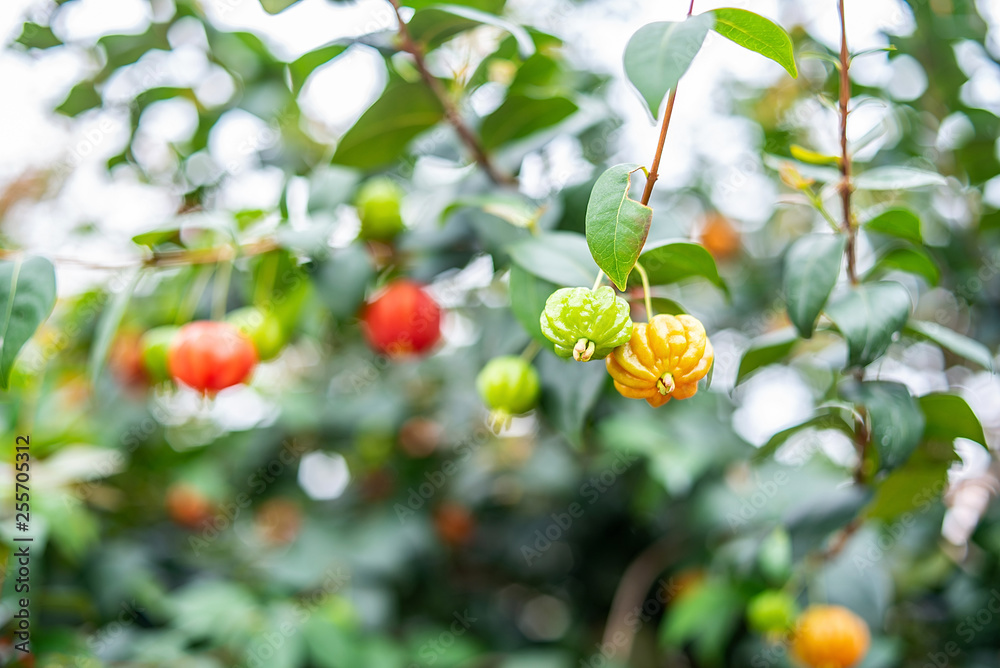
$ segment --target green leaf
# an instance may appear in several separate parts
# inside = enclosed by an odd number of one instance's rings
[[[54,267],[46,258],[32,257],[25,260],[20,259],[0,262],[0,327],[0,388],[7,389],[11,372],[18,353],[52,311],[56,297],[56,284]]]
[[[146,246],[152,249],[159,245],[169,242],[180,244],[181,240],[181,230],[176,226],[153,230],[132,236],[132,241],[136,244],[142,246]]]
[[[521,58],[527,58],[535,52],[534,42],[525,28],[493,14],[472,7],[452,4],[434,4],[418,10],[407,25],[413,38],[432,49],[459,33],[481,24],[492,25],[507,31],[515,38]]]
[[[452,6],[458,5],[463,6],[473,7],[481,11],[496,14],[501,13],[505,4],[505,0],[455,0],[448,4]],[[434,0],[401,0],[400,4],[417,10],[435,6],[439,3]]]
[[[936,286],[940,279],[940,270],[930,255],[921,248],[917,247],[908,248],[904,247],[892,249],[879,259],[866,275],[866,280],[880,276],[891,270],[897,270],[921,276],[932,286]]]
[[[288,65],[293,93],[298,94],[301,90],[305,82],[313,71],[339,56],[349,48],[350,44],[334,43],[316,49],[301,56]]]
[[[56,111],[67,116],[74,117],[87,110],[101,106],[102,102],[102,98],[95,88],[94,82],[90,81],[85,81],[75,85],[70,91],[65,99],[55,110]]]
[[[840,156],[821,154],[798,145],[794,145],[790,146],[790,154],[797,160],[804,163],[814,165],[839,165],[841,161]]]
[[[743,47],[756,52],[772,60],[782,66],[792,78],[797,78],[798,72],[794,57],[792,40],[784,29],[768,19],[747,10],[735,8],[720,8],[711,12],[715,17],[714,31]]]
[[[639,165],[628,163],[611,167],[598,178],[591,193],[586,215],[586,239],[591,252],[598,265],[620,290],[625,290],[629,275],[638,259],[646,240],[652,220],[652,209],[630,198],[631,173],[640,169]]]
[[[933,393],[920,397],[919,405],[926,422],[924,439],[942,441],[950,444],[957,438],[970,439],[988,448],[983,429],[979,420],[967,402],[960,396],[944,393]]]
[[[22,31],[16,42],[23,45],[28,48],[39,49],[46,49],[57,46],[62,44],[61,40],[55,35],[50,27],[31,22],[25,22],[22,27]]]
[[[874,498],[865,511],[864,516],[890,523],[905,513],[928,508],[930,503],[939,498],[947,483],[947,473],[953,461],[949,459],[931,459],[923,455],[922,450],[918,450],[905,465],[893,471],[877,486]]]
[[[929,339],[944,349],[949,351],[958,356],[975,363],[992,372],[994,368],[993,355],[987,347],[981,343],[936,323],[924,321],[911,321],[906,328],[907,333],[914,334]]]
[[[890,281],[857,286],[827,307],[827,313],[849,344],[849,365],[867,365],[883,354],[891,342],[893,334],[901,329],[909,316],[911,304],[907,291],[899,284]]]
[[[736,383],[740,382],[750,373],[760,368],[783,360],[791,351],[799,339],[797,332],[794,328],[785,328],[780,330],[766,334],[753,340],[748,350],[744,354],[739,366]]]
[[[946,185],[947,181],[943,176],[937,173],[911,167],[893,166],[877,167],[862,173],[855,178],[854,185],[858,190],[882,191],[889,190],[906,190],[934,186]]]
[[[567,232],[551,232],[525,239],[512,245],[507,249],[514,263],[529,272],[555,285],[566,287],[592,286],[599,270],[592,259],[584,238],[579,234]]]
[[[542,130],[556,125],[577,111],[577,105],[567,98],[558,96],[538,98],[522,94],[510,94],[504,102],[494,111],[483,119],[480,129],[480,138],[483,148],[489,150],[497,148],[509,142],[524,138]]]
[[[687,310],[681,305],[675,301],[669,299],[658,297],[652,297],[651,301],[653,309],[656,314],[664,314],[675,315],[686,314]]]
[[[259,0],[261,5],[266,12],[273,15],[281,12],[300,1],[301,0]]]
[[[898,208],[885,211],[863,224],[865,231],[878,233],[898,237],[919,244],[923,244],[920,221],[916,214],[907,209]]]
[[[871,441],[878,453],[880,467],[885,470],[895,469],[907,461],[923,437],[925,420],[919,404],[910,394],[906,386],[898,383],[882,381],[871,381],[859,383],[853,382],[844,385],[842,392],[844,397],[865,408],[870,421]]]
[[[786,255],[783,285],[789,318],[804,338],[811,338],[818,317],[827,301],[839,275],[846,239],[841,235],[812,234],[801,237],[793,244]]]
[[[547,299],[560,285],[546,281],[516,264],[510,266],[509,285],[512,312],[517,320],[532,337],[536,341],[550,351],[554,349],[554,344],[542,334],[540,326],[540,318]]]
[[[808,429],[824,430],[831,429],[839,430],[847,436],[853,438],[854,433],[852,425],[843,418],[844,407],[835,405],[825,405],[817,407],[816,414],[808,420],[778,432],[769,439],[758,451],[754,457],[755,461],[760,461],[771,456],[793,436],[802,431]]]
[[[142,276],[142,270],[134,270],[124,288],[112,296],[109,303],[105,309],[95,331],[94,339],[90,352],[89,366],[91,382],[96,385],[108,356],[108,352],[125,313],[126,308],[137,285]]]
[[[459,210],[470,207],[476,208],[488,214],[519,228],[529,228],[534,225],[540,213],[539,208],[528,201],[522,196],[501,194],[491,195],[490,194],[465,197],[457,200],[444,209],[441,215],[442,222]]]
[[[646,247],[640,256],[639,261],[648,274],[651,285],[665,285],[699,277],[704,278],[728,294],[728,287],[719,275],[715,261],[711,254],[701,245],[685,241],[662,241]],[[639,274],[634,273],[629,281],[634,285],[641,285]]]
[[[597,400],[608,378],[607,374],[602,365],[584,364],[561,359],[553,354],[543,354],[535,361],[541,377],[543,414],[551,421],[573,446],[580,450],[584,447],[583,433],[587,416]]]
[[[410,141],[442,120],[444,113],[441,103],[430,89],[422,83],[401,83],[388,88],[345,134],[337,145],[332,163],[365,169],[373,169],[392,162],[404,152]]]
[[[667,92],[676,86],[700,49],[709,30],[714,26],[715,18],[710,12],[679,22],[656,22],[643,26],[630,39],[624,53],[624,68],[628,78],[647,105],[654,119],[658,118],[659,108]]]
[[[707,664],[714,664],[720,661],[724,650],[740,618],[745,602],[740,593],[729,583],[720,579],[710,579],[672,604],[660,629],[660,639],[665,646],[680,648],[689,642],[693,643],[694,651],[700,662]]]

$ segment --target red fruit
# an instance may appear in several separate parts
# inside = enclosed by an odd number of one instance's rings
[[[168,351],[168,367],[174,379],[202,392],[211,393],[243,382],[249,377],[257,362],[257,355],[251,340],[239,331],[237,327],[227,322],[197,321],[184,325],[173,339]]]
[[[190,485],[182,483],[175,483],[167,490],[166,501],[166,506],[169,517],[178,525],[191,529],[199,529],[209,521],[214,511],[213,503],[198,489]]]
[[[380,295],[366,306],[362,314],[362,321],[366,337],[371,347],[378,352],[396,357],[427,352],[439,341],[440,335],[441,309],[417,282],[406,280],[397,280],[388,285]]]

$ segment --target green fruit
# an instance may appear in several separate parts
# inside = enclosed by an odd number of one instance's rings
[[[476,387],[486,406],[493,411],[509,415],[519,415],[529,411],[537,405],[540,389],[540,381],[536,370],[523,358],[516,356],[504,356],[491,359],[477,376]]]
[[[361,188],[355,202],[361,223],[359,237],[364,240],[389,241],[405,229],[400,212],[401,202],[404,192],[394,181],[385,177],[369,179]]]
[[[226,316],[226,320],[237,327],[241,332],[251,340],[260,360],[266,360],[271,359],[278,355],[286,342],[282,325],[279,319],[256,307],[248,306],[231,312]]]
[[[616,348],[629,340],[632,330],[632,323],[627,302],[617,296],[611,287],[604,286],[594,290],[583,288],[564,288],[557,290],[549,296],[540,319],[541,332],[555,344],[555,351],[559,356],[585,362],[606,357]]]
[[[168,351],[171,343],[180,328],[173,326],[162,326],[151,329],[144,333],[140,340],[142,363],[150,379],[155,382],[162,382],[167,380],[171,377],[168,366]]]
[[[792,563],[792,551],[790,538],[785,528],[777,527],[761,543],[757,557],[759,570],[771,586],[780,586],[787,580],[791,573]]]
[[[747,609],[747,619],[751,628],[758,632],[768,634],[779,634],[785,632],[793,627],[799,613],[798,607],[794,599],[787,593],[777,590],[769,590],[756,595],[749,603]]]

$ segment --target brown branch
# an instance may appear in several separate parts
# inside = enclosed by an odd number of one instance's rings
[[[839,189],[843,207],[843,230],[847,236],[845,251],[848,277],[852,284],[857,284],[856,253],[857,229],[853,221],[851,201],[852,190],[851,175],[851,160],[848,148],[847,127],[851,94],[851,84],[849,72],[850,62],[847,40],[844,0],[839,0],[839,10],[841,29],[839,106],[840,110],[840,133],[841,153],[840,168],[842,177]]]
[[[630,612],[642,607],[648,592],[658,576],[670,565],[675,547],[674,541],[662,538],[642,552],[638,556],[626,569],[615,592],[602,640],[602,646],[610,646],[615,648],[614,662],[623,665],[628,663],[636,635],[641,627],[633,623],[628,623]]]
[[[514,185],[518,182],[515,177],[500,172],[495,166],[475,134],[462,118],[460,112],[440,81],[428,69],[422,47],[413,39],[401,14],[399,0],[389,0],[397,17],[399,35],[403,50],[411,54],[416,67],[424,81],[441,103],[447,119],[480,166],[491,180],[498,185]]]
[[[659,176],[658,171],[661,160],[666,138],[674,107],[677,90],[676,84],[669,94],[662,122],[657,146],[653,160],[650,167],[641,200],[642,205],[648,205],[655,184]],[[688,18],[692,15],[694,7],[694,0],[691,0],[687,14]]]

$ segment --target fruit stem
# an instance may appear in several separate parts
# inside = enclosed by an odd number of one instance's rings
[[[639,274],[642,282],[644,294],[644,303],[646,311],[647,321],[651,320],[654,315],[651,302],[650,287],[648,276],[641,263],[636,262],[635,267]]]
[[[600,286],[604,278],[604,274],[603,270],[599,270],[597,277],[593,285],[592,290],[593,291],[597,290]]]
[[[520,355],[523,360],[530,363],[537,355],[541,350],[540,344],[532,339]]]

